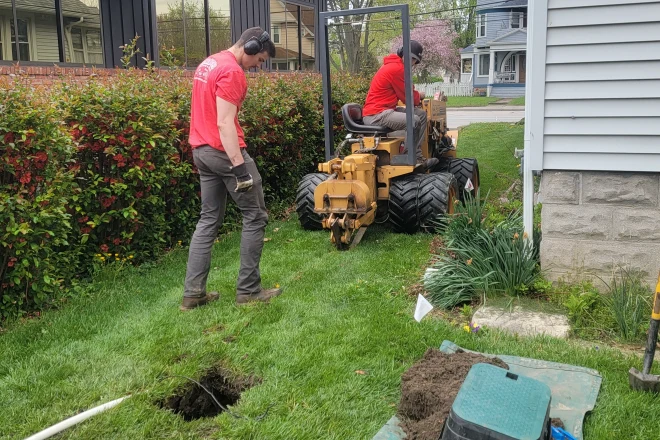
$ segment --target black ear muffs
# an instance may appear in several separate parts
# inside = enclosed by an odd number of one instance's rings
[[[264,50],[263,44],[271,39],[268,33],[264,31],[259,37],[253,37],[245,43],[244,48],[244,52],[248,55],[256,55]]]

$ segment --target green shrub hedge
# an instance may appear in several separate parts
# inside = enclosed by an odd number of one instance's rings
[[[0,105],[0,317],[13,316],[42,306],[78,277],[88,274],[93,267],[111,262],[138,263],[152,259],[166,249],[190,239],[199,214],[199,186],[188,142],[191,78],[180,71],[166,72],[130,70],[113,76],[91,78],[83,83],[65,80],[49,88],[32,87],[28,78],[1,79]],[[240,115],[250,153],[256,160],[263,178],[267,205],[278,212],[293,202],[298,181],[324,158],[323,109],[320,76],[313,74],[279,75],[251,74],[249,93]],[[346,102],[363,102],[369,83],[367,79],[340,75],[333,82],[336,141],[344,135],[339,108]],[[228,222],[236,220],[235,208],[228,209]]]

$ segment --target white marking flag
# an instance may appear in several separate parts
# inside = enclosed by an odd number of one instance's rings
[[[474,189],[473,182],[472,184],[471,179],[468,178],[467,183],[466,181],[465,189],[468,191],[472,191]]]
[[[424,316],[430,312],[434,308],[421,294],[418,294],[418,298],[416,308],[414,314],[414,318],[417,322],[421,322]]]

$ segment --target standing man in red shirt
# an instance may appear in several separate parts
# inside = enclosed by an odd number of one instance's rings
[[[236,203],[243,215],[243,223],[240,252],[240,268],[238,277],[236,303],[242,304],[254,301],[267,301],[281,293],[280,289],[262,289],[259,266],[268,217],[264,200],[261,177],[252,158],[247,154],[243,131],[239,124],[237,115],[247,94],[247,82],[244,70],[259,66],[275,54],[275,47],[267,33],[257,26],[244,32],[237,43],[227,50],[214,54],[202,62],[196,70],[193,82],[189,143],[193,149],[193,157],[200,176],[202,205],[201,216],[191,241],[181,310],[189,310],[206,304],[219,298],[218,292],[206,292],[207,279],[210,268],[212,247],[217,237],[217,232],[223,221],[228,193]]]
[[[365,124],[389,127],[393,131],[406,133],[406,116],[405,109],[397,108],[399,100],[406,105],[404,72],[403,47],[395,54],[390,54],[384,58],[384,63],[372,79],[363,110],[363,120]],[[419,108],[415,108],[413,118],[414,140],[418,167],[425,169],[431,168],[438,164],[438,159],[432,158],[425,160],[420,149],[427,127],[427,116],[425,111]],[[423,47],[417,40],[410,40],[410,53],[413,65],[419,64],[422,60]],[[419,106],[425,97],[424,93],[413,90],[414,105]],[[397,132],[397,136],[403,134]]]

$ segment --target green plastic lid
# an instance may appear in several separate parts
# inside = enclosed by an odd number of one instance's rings
[[[488,364],[480,363],[472,366],[453,404],[452,409],[457,416],[466,421],[515,439],[526,440],[537,440],[541,437],[548,413],[551,397],[551,392],[548,386],[543,383],[525,376],[513,374],[504,369]]]

